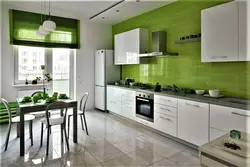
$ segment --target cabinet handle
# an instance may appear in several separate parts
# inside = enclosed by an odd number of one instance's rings
[[[139,98],[136,99],[139,100],[148,102],[150,101],[145,99]]]
[[[227,56],[211,56],[210,58],[212,59],[221,58],[227,58]]]
[[[162,116],[159,117],[165,120],[171,121],[171,119],[162,117]]]
[[[195,105],[187,103],[184,103],[187,105],[199,108],[200,106],[199,105]]]
[[[250,115],[247,115],[234,112],[231,112],[231,114],[236,115],[247,117],[250,117]]]
[[[125,106],[132,109],[132,107],[127,105]]]
[[[160,109],[165,110],[171,112],[171,110],[164,108],[160,107]]]
[[[161,100],[171,102],[171,100],[167,100],[162,98],[160,98]]]

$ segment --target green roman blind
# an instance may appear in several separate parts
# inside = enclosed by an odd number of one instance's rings
[[[50,16],[52,21],[56,22],[56,30],[52,32],[44,37],[39,37],[36,33],[39,28],[41,24],[41,14],[15,10],[9,10],[10,30],[10,43],[13,45],[37,46],[39,47],[60,48],[69,48],[80,49],[80,20],[58,17],[54,16]],[[48,16],[45,17],[48,18]]]

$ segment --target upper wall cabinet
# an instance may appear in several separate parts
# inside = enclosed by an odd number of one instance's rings
[[[149,52],[148,51],[148,29],[138,28],[136,29],[119,34],[115,35],[115,43],[114,41],[115,48],[115,65],[130,64],[140,64],[140,60],[138,56],[140,54]]]
[[[246,38],[247,32],[247,9],[246,5],[247,1],[235,1],[209,8],[201,11],[201,31],[202,35],[201,44],[201,62],[218,62],[241,61],[249,61],[250,57],[247,54],[247,36]]]

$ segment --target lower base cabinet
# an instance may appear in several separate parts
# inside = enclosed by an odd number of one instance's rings
[[[154,127],[155,129],[165,133],[171,135],[175,137],[177,137],[177,118],[173,117],[163,114],[155,112],[154,115],[155,113],[154,117],[155,115],[154,122]]]
[[[136,117],[135,121],[136,121],[146,126],[148,126],[152,128],[154,128],[154,122],[151,122],[140,118]]]
[[[202,145],[208,142],[209,140],[209,104],[205,103],[196,102],[187,100],[182,100],[178,99],[178,136],[179,138],[198,146]]]

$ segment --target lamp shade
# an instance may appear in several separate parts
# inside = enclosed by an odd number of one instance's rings
[[[49,32],[44,29],[42,24],[41,26],[40,24],[39,28],[39,32],[42,34],[47,35]]]
[[[43,22],[43,28],[45,31],[49,31],[50,32],[55,30],[56,29],[56,25],[55,22],[54,22],[50,20],[47,20]]]
[[[37,36],[44,37],[47,35],[42,33],[38,30],[37,29],[36,34]]]

